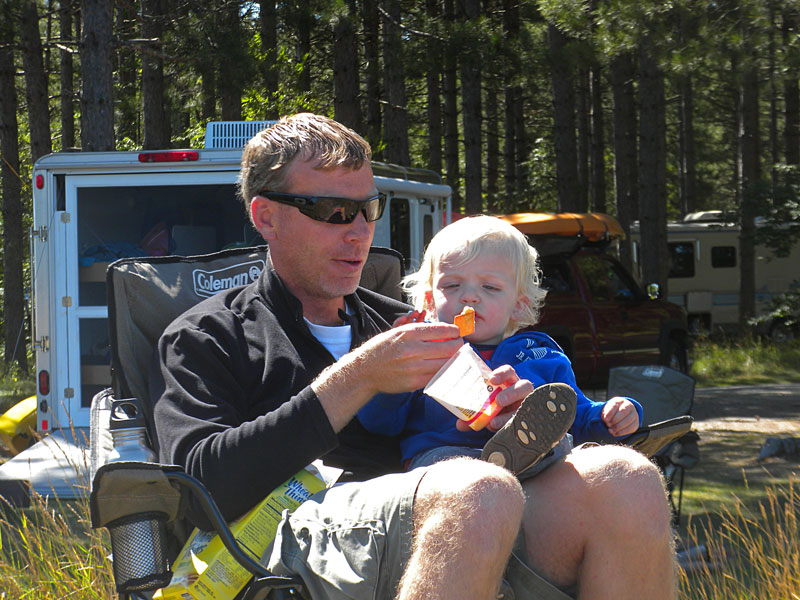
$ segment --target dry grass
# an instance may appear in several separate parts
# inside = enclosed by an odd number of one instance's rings
[[[0,561],[0,599],[24,599],[47,600],[55,599],[100,600],[116,598],[105,530],[95,530],[90,527],[88,500],[72,501],[54,501],[35,495],[30,507],[23,509],[15,508],[3,503],[0,521],[0,534],[3,540]]]
[[[738,500],[722,508],[720,514],[721,520],[718,525],[700,530],[690,527],[690,534],[696,544],[703,541],[708,550],[707,559],[696,563],[694,568],[682,574],[681,583],[683,597],[696,600],[777,599],[800,599],[800,531],[797,526],[800,515],[800,495],[797,488],[797,480],[793,477],[786,486],[768,488],[765,499],[753,509]]]

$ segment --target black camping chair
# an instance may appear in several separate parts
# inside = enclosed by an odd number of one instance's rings
[[[624,443],[641,451],[648,456],[658,465],[665,477],[675,525],[679,523],[685,471],[695,466],[699,460],[698,442],[699,436],[691,430],[695,380],[691,377],[669,367],[658,365],[617,367],[610,370],[606,397],[625,396],[633,398],[640,402],[643,408],[643,421],[641,429],[630,436]],[[677,478],[677,502],[674,491]]]
[[[307,597],[301,581],[274,576],[239,547],[211,497],[201,483],[175,466],[143,462],[108,462],[112,450],[111,421],[116,399],[127,399],[150,423],[147,373],[157,341],[166,327],[179,315],[227,283],[244,284],[255,279],[268,262],[267,246],[227,250],[205,256],[189,257],[175,256],[121,259],[111,264],[107,272],[108,320],[111,347],[112,387],[97,394],[93,400],[90,419],[92,488],[90,499],[92,526],[109,528],[112,545],[115,583],[121,599],[149,598],[153,591],[169,583],[171,576],[170,566],[188,535],[183,523],[183,508],[191,495],[200,504],[227,549],[255,577],[236,598],[243,600],[271,600]],[[373,248],[362,278],[363,286],[400,297],[399,283],[403,273],[403,255],[391,249]]]

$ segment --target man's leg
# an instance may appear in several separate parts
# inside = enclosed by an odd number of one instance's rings
[[[435,600],[472,598],[486,600],[495,598],[511,549],[518,532],[523,510],[523,497],[520,484],[510,472],[485,462],[467,459],[454,459],[434,464],[420,482],[415,499],[413,512],[414,530],[413,550],[398,591],[398,600],[423,599]]]
[[[657,468],[641,454],[619,445],[577,449],[562,462],[556,463],[536,477],[523,483],[526,499],[523,527],[530,566],[549,581],[563,588],[576,586],[579,599],[606,600],[642,599],[671,600],[676,597],[676,568],[669,508],[661,476]]]

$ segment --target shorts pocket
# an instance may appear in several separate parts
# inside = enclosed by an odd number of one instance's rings
[[[385,525],[380,521],[364,521],[333,525],[285,517],[281,523],[267,564],[269,569],[276,575],[288,576],[297,575],[304,581],[312,596],[337,599],[372,600],[384,596],[387,592],[381,590],[383,584],[381,569],[386,543]],[[395,590],[388,590],[388,597],[392,597]]]

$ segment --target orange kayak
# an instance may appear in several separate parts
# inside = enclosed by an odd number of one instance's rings
[[[532,235],[562,236],[569,237],[582,237],[591,242],[596,242],[625,237],[624,231],[618,221],[612,216],[601,213],[516,213],[505,215],[498,215],[498,217],[508,222],[525,234]]]

